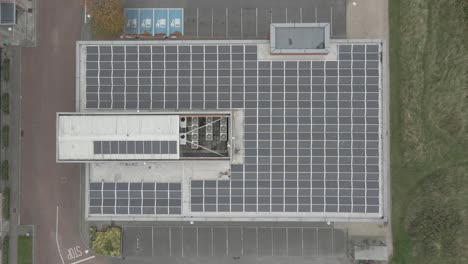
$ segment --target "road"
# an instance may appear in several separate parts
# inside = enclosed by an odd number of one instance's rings
[[[70,164],[57,164],[55,160],[55,124],[56,112],[63,111],[75,111],[75,50],[76,42],[80,37],[80,32],[82,19],[81,12],[81,1],[43,0],[37,2],[38,14],[38,48],[24,48],[22,55],[22,81],[23,85],[22,110],[22,127],[23,131],[22,146],[21,204],[20,221],[22,225],[35,225],[35,264],[72,263],[91,257],[91,253],[85,255],[84,250],[86,246],[80,238],[79,227],[79,166]],[[106,263],[97,257],[80,263]],[[79,254],[69,254],[75,251]],[[82,253],[81,257],[76,248]]]

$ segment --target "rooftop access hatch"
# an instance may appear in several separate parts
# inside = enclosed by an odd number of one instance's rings
[[[299,24],[291,23],[280,23],[276,24],[271,24],[271,54],[326,54],[328,53],[330,33],[329,24],[325,23],[303,23]]]

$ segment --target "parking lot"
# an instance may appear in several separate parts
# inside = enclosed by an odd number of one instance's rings
[[[289,257],[301,257],[305,258],[316,257],[341,256],[346,253],[346,234],[341,230],[334,229],[330,227],[280,227],[258,226],[196,226],[191,225],[187,226],[163,226],[123,227],[123,253],[124,257],[162,258],[172,258],[215,257],[219,258],[228,257],[266,257],[270,256]]]
[[[345,20],[342,19],[344,15],[344,8],[340,8],[329,6],[320,8],[314,6],[285,8],[184,8],[185,24],[185,30],[184,34],[186,38],[233,39],[268,39],[271,23],[330,23],[332,37],[343,37],[345,34]]]
[[[183,8],[184,18],[184,38],[193,39],[266,39],[269,37],[270,23],[330,23],[331,34],[332,38],[344,38],[346,35],[346,0],[296,0],[292,3],[287,1],[275,0],[249,0],[227,1],[199,0],[195,3],[191,2],[175,0],[171,1],[165,0],[161,0],[156,3],[150,0],[128,0],[124,3],[126,8]]]

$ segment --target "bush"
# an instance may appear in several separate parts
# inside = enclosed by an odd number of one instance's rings
[[[121,231],[120,227],[109,227],[104,231],[98,232],[95,227],[91,227],[90,230],[91,248],[95,253],[107,256],[121,256]]]
[[[2,131],[2,144],[4,148],[5,146],[5,148],[9,146],[9,127],[10,126],[7,125],[3,126]]]
[[[2,178],[4,182],[7,182],[9,179],[9,164],[8,160],[4,160],[2,164]]]
[[[7,235],[3,238],[2,255],[2,264],[8,264],[9,256],[9,236]]]
[[[123,32],[125,18],[124,17],[124,13],[123,4],[122,0],[92,0],[87,2],[87,9],[91,17],[92,29],[93,37],[101,39],[109,39],[119,37]]]
[[[2,206],[3,206],[2,211],[3,217],[5,220],[9,220],[10,212],[9,210],[10,208],[9,200],[10,196],[10,191],[8,187],[5,187],[3,191],[3,195]]]
[[[5,81],[9,81],[10,77],[10,60],[8,59],[4,59],[2,67],[2,73],[4,82]]]
[[[6,114],[9,114],[9,95],[8,93],[4,93],[2,96],[2,100],[1,104],[2,112]]]

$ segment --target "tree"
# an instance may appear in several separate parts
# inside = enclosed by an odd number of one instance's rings
[[[87,11],[91,16],[92,30],[94,38],[105,39],[116,38],[122,34],[125,20],[124,15],[123,4],[122,0],[86,0]]]

